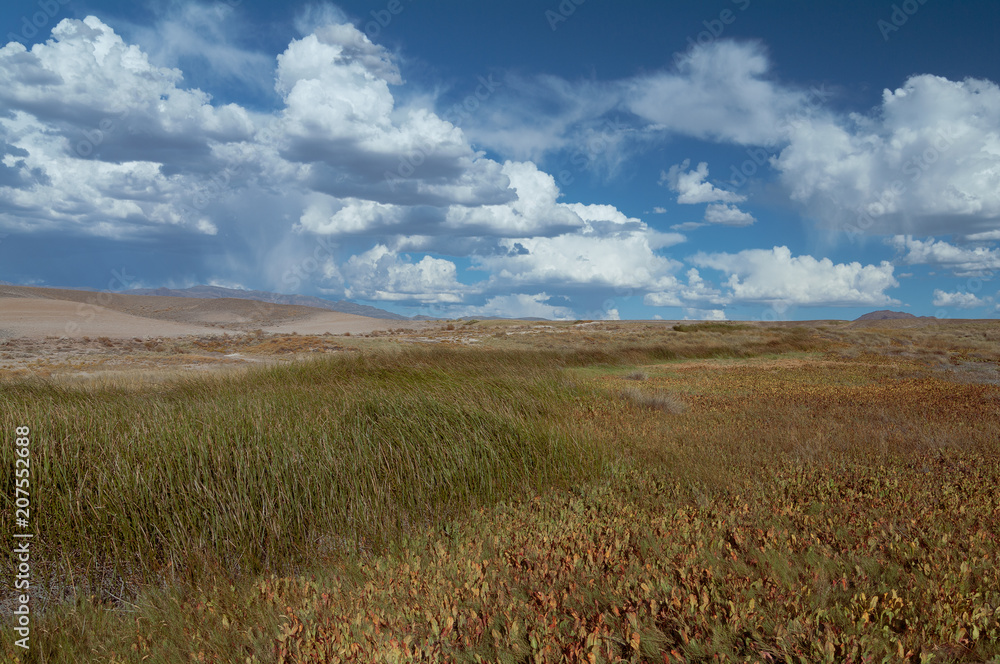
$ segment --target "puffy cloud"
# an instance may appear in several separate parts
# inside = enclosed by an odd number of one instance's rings
[[[706,222],[730,226],[748,226],[753,224],[757,220],[749,213],[743,212],[734,205],[718,204],[710,204],[706,209],[704,218]]]
[[[210,96],[201,91],[178,88],[182,76],[179,70],[154,67],[136,45],[128,45],[109,27],[93,16],[81,20],[65,19],[52,29],[52,39],[28,49],[14,41],[0,49],[0,104],[9,111],[19,111],[62,137],[63,154],[85,158],[98,154],[106,161],[133,160],[142,155],[144,161],[188,154],[191,163],[209,154],[209,141],[237,141],[249,138],[254,128],[247,112],[237,105],[212,106]]]
[[[627,217],[613,206],[596,204],[590,205],[557,202],[561,194],[552,176],[539,170],[533,162],[518,162],[506,161],[500,171],[515,197],[506,203],[491,205],[408,206],[378,203],[354,198],[337,198],[324,195],[311,196],[311,202],[300,218],[298,229],[321,234],[373,234],[395,231],[404,225],[408,234],[421,234],[420,243],[414,242],[412,237],[406,242],[411,249],[423,249],[441,242],[438,236],[475,239],[464,252],[452,241],[452,249],[461,253],[474,253],[475,247],[484,246],[483,238],[518,238],[560,235],[579,231],[585,233],[619,232],[625,230],[648,232],[648,227],[638,219]]]
[[[801,90],[781,86],[770,79],[771,63],[761,43],[717,40],[710,44],[696,46],[676,61],[676,67],[613,81],[570,81],[550,75],[533,77],[506,76],[502,89],[462,125],[474,142],[522,159],[540,160],[553,153],[564,153],[575,168],[615,173],[632,152],[643,149],[665,135],[683,135],[703,139],[749,145],[777,144],[786,138],[789,119],[809,116],[809,95]]]
[[[793,256],[787,247],[779,246],[770,250],[754,249],[741,251],[735,254],[725,253],[708,254],[701,252],[690,258],[689,262],[700,267],[711,268],[729,275],[726,284],[733,302],[815,306],[820,305],[876,305],[899,304],[885,293],[886,289],[899,285],[893,275],[894,266],[884,260],[879,266],[869,265],[863,266],[859,263],[835,264],[828,258],[817,259],[809,255]]]
[[[699,271],[694,268],[690,268],[687,273],[688,282],[686,286],[679,289],[679,295],[688,302],[695,302],[717,304],[724,304],[728,303],[730,298],[722,294],[719,290],[712,287],[701,277]]]
[[[922,241],[909,236],[897,235],[887,240],[888,244],[903,253],[900,260],[906,264],[925,264],[938,266],[951,270],[960,276],[977,275],[1000,269],[1000,250],[979,246],[967,248],[958,247],[945,241],[932,238]]]
[[[950,293],[936,288],[933,293],[933,305],[939,307],[954,307],[963,309],[967,309],[985,306],[991,301],[990,298],[984,300],[977,297],[975,294],[967,292],[958,292]]]
[[[676,292],[669,292],[661,291],[648,293],[644,296],[643,303],[648,306],[667,307],[678,307],[684,305]]]
[[[278,58],[276,87],[287,105],[274,131],[282,159],[309,165],[305,181],[310,188],[338,197],[366,198],[384,203],[442,205],[456,203],[465,205],[498,204],[514,199],[499,164],[472,150],[461,130],[425,108],[397,109],[389,85],[402,82],[387,53],[351,25],[328,25],[299,40],[294,40]]]
[[[493,282],[507,284],[544,286],[550,284],[571,288],[581,286],[643,289],[656,288],[677,269],[679,263],[658,254],[657,250],[683,240],[679,235],[658,233],[648,229],[613,233],[581,233],[565,234],[554,237],[538,237],[500,240],[501,253],[473,257],[475,266],[491,273]]]
[[[760,43],[718,40],[710,44],[693,47],[678,63],[677,72],[658,72],[633,78],[623,85],[623,102],[629,110],[665,131],[711,140],[751,145],[772,144],[783,138],[787,117],[801,114],[806,95],[799,91],[782,87],[768,79],[771,64],[763,47]]]
[[[491,124],[499,116],[516,118],[507,131],[520,135],[535,159],[558,150],[578,158],[581,169],[603,161],[611,151],[616,162],[622,159],[622,150],[639,150],[665,135],[678,134],[722,143],[767,146],[778,153],[768,162],[769,150],[755,149],[754,171],[771,164],[793,199],[802,203],[812,217],[854,234],[940,234],[958,231],[970,235],[997,231],[1000,221],[1000,88],[994,82],[972,79],[957,81],[926,74],[912,76],[898,89],[884,91],[881,104],[869,114],[838,113],[824,105],[831,93],[823,89],[804,90],[778,84],[770,77],[771,66],[764,48],[756,43],[719,40],[692,48],[671,71],[659,71],[618,81],[574,83],[546,76],[520,86],[521,95],[497,99],[498,111],[476,115],[470,130],[484,144],[503,149],[511,142],[492,140]],[[678,165],[663,175],[678,193],[679,203],[737,203],[740,196],[707,183],[707,166],[690,171]],[[613,115],[623,109],[633,112],[635,117]]]
[[[364,253],[352,256],[339,270],[351,286],[345,290],[347,297],[355,297],[368,300],[413,303],[460,303],[470,287],[457,281],[457,266],[451,261],[425,256],[420,261],[413,263],[393,252],[383,245],[379,244]]]
[[[24,231],[58,230],[115,237],[149,234],[157,225],[213,234],[229,220],[227,199],[272,196],[299,218],[301,230],[324,233],[364,232],[428,217],[428,210],[400,210],[398,206],[483,206],[535,200],[530,194],[519,200],[500,164],[474,152],[460,130],[423,107],[398,108],[388,86],[402,82],[391,56],[349,24],[319,24],[311,34],[292,42],[278,58],[275,86],[286,106],[274,116],[261,116],[234,104],[213,104],[210,94],[181,87],[181,71],[152,65],[145,51],[127,43],[95,16],[81,21],[66,19],[53,28],[51,40],[28,49],[15,41],[0,49],[0,103],[6,112],[0,120],[0,225]],[[537,233],[548,223],[573,223],[572,214],[557,208],[562,220],[520,220]],[[186,42],[162,47],[187,53],[192,45]],[[182,38],[168,29],[167,41]]]
[[[552,75],[530,77],[508,74],[500,81],[484,90],[483,101],[472,110],[462,109],[459,114],[449,113],[448,117],[459,115],[463,128],[475,144],[490,147],[516,159],[539,161],[548,154],[562,150],[571,151],[574,166],[580,168],[603,167],[613,170],[635,129],[615,118],[605,117],[618,106],[620,94],[616,84],[590,81],[571,82]]]
[[[218,2],[214,3],[187,2],[183,3],[156,3],[146,6],[156,15],[152,24],[127,24],[126,32],[148,54],[151,61],[159,65],[184,70],[186,79],[191,85],[202,88],[219,83],[235,83],[258,94],[267,94],[273,87],[273,56],[240,45],[254,29],[243,20],[243,14],[234,8],[235,3]]]
[[[297,229],[319,234],[355,234],[368,233],[397,225],[403,220],[405,210],[400,206],[350,198],[341,201],[328,196],[317,195],[313,203],[308,206],[300,218]]]
[[[842,118],[828,114],[790,125],[787,145],[773,162],[793,199],[803,202],[816,217],[854,233],[902,233],[931,235],[960,232],[971,234],[996,231],[1000,222],[1000,87],[990,81],[971,79],[955,81],[932,75],[916,75],[895,91],[884,90],[881,106],[870,116],[855,114]]]
[[[23,231],[66,231],[115,237],[146,233],[157,226],[174,226],[212,235],[218,229],[201,208],[191,206],[191,194],[219,163],[215,150],[220,145],[248,140],[253,134],[253,123],[247,111],[235,105],[213,106],[207,93],[179,88],[180,71],[153,66],[138,48],[127,44],[95,16],[82,21],[66,19],[54,27],[51,40],[28,49],[14,41],[0,49],[0,105],[7,111],[0,119],[0,142],[6,145],[3,161],[8,170],[0,181],[0,224]]]
[[[721,321],[726,321],[727,318],[724,310],[718,309],[703,309],[689,308],[685,310],[685,320]]]
[[[506,295],[499,295],[489,298],[485,304],[480,306],[466,307],[459,310],[462,315],[519,318],[540,318],[556,320],[572,320],[576,317],[572,309],[564,306],[550,304],[551,297],[545,292],[534,294],[521,293]]]
[[[531,162],[508,162],[503,165],[501,172],[517,196],[511,202],[495,205],[467,206],[452,205],[447,210],[442,231],[453,233],[501,235],[509,237],[521,237],[562,232],[582,227],[584,223],[576,209],[571,205],[556,203],[560,193],[553,176],[542,172]]]
[[[679,194],[676,202],[683,204],[691,204],[721,202],[729,203],[745,201],[746,197],[729,191],[717,188],[710,183],[705,181],[709,174],[707,162],[700,162],[695,170],[687,171],[691,161],[687,159],[680,164],[676,164],[670,167],[669,171],[661,172],[660,184],[668,184],[671,189]]]
[[[720,290],[713,287],[704,280],[697,269],[691,267],[686,274],[688,280],[686,285],[675,279],[661,284],[666,289],[647,293],[644,297],[643,303],[649,306],[665,307],[670,306],[690,306],[694,304],[726,304],[731,301],[731,297],[723,294]]]
[[[1000,241],[1000,230],[995,230],[993,231],[989,231],[971,234],[964,237],[964,240],[976,242],[979,241]]]
[[[678,193],[677,203],[690,204],[711,203],[706,208],[704,219],[706,223],[733,226],[748,226],[756,221],[753,216],[728,203],[746,201],[746,196],[718,188],[706,181],[709,174],[707,162],[700,162],[696,168],[689,171],[690,161],[686,159],[682,163],[671,166],[669,171],[662,171],[659,183],[668,185],[670,189]],[[693,230],[706,224],[696,222],[685,222],[671,227],[675,230]]]

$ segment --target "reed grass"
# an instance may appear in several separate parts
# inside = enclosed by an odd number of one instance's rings
[[[618,330],[602,339],[592,328],[524,347],[464,350],[368,349],[358,354],[187,380],[69,385],[53,381],[18,381],[0,386],[0,427],[32,425],[42,560],[65,560],[55,578],[86,568],[107,593],[55,603],[37,622],[38,647],[27,655],[13,649],[6,629],[0,655],[22,662],[95,661],[323,662],[332,661],[604,662],[675,661],[1000,661],[1000,525],[995,487],[1000,480],[1000,389],[985,369],[997,366],[996,328],[970,323],[931,334],[846,328],[767,327]],[[163,573],[170,583],[128,597],[104,578],[121,583],[129,571],[147,580]],[[12,458],[4,451],[4,480],[10,487]]]
[[[0,395],[0,431],[26,424],[32,428],[32,486],[39,561],[71,561],[72,572],[98,586],[109,575],[149,582],[166,573],[180,581],[194,581],[207,572],[240,575],[279,570],[348,548],[380,549],[412,525],[546,487],[579,482],[599,471],[600,453],[570,432],[561,414],[576,394],[554,371],[515,354],[409,352],[331,358],[247,371],[235,376],[178,381],[165,385],[79,388],[37,381],[7,385]],[[0,469],[3,486],[13,486],[13,447],[4,446]],[[9,539],[12,524],[5,518],[0,537]],[[14,498],[6,491],[4,510]]]

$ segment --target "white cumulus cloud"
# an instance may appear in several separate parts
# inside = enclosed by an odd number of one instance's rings
[[[931,238],[921,240],[908,236],[898,235],[887,239],[887,243],[902,253],[900,261],[907,265],[926,264],[949,269],[959,276],[978,275],[1000,269],[1000,250],[982,246],[960,247],[944,241]]]
[[[793,198],[803,203],[818,218],[850,233],[903,234],[989,233],[1000,228],[1000,88],[993,82],[975,79],[952,81],[939,76],[919,75],[910,77],[900,89],[884,91],[881,105],[869,115],[852,114],[842,118],[830,113],[791,125],[787,145],[773,163]]]
[[[669,170],[661,173],[660,184],[666,183],[672,190],[678,193],[677,202],[683,204],[693,204],[719,202],[731,203],[744,201],[747,197],[729,191],[718,188],[705,180],[709,174],[707,162],[700,162],[694,170],[687,171],[691,161],[686,159],[682,163],[671,166]]]
[[[809,255],[793,256],[787,247],[777,246],[770,250],[758,249],[743,250],[737,253],[699,253],[690,258],[689,262],[700,267],[715,269],[729,276],[725,283],[732,302],[811,306],[826,305],[876,305],[899,304],[884,291],[899,285],[893,274],[894,266],[885,260],[879,265],[862,265],[858,262],[836,264],[827,258],[817,259]]]
[[[987,298],[986,300],[978,298],[975,294],[966,292],[947,292],[940,289],[935,289],[933,293],[933,305],[939,307],[954,307],[963,309],[967,309],[985,306],[991,301]]]
[[[377,245],[366,252],[353,256],[342,265],[340,272],[351,285],[346,291],[347,296],[376,301],[420,303],[459,303],[463,301],[464,295],[472,289],[458,281],[456,265],[452,261],[426,256],[416,262],[412,262],[381,245]]]
[[[718,204],[710,204],[706,209],[704,218],[706,222],[730,226],[748,226],[753,224],[756,220],[751,214],[743,211],[734,205]]]
[[[565,306],[549,304],[551,297],[544,292],[532,294],[524,293],[492,296],[484,305],[463,308],[457,311],[466,316],[490,316],[516,318],[541,318],[555,320],[573,320],[575,316],[573,310]]]
[[[716,141],[750,145],[771,144],[782,139],[787,116],[799,114],[807,97],[803,92],[777,84],[769,78],[771,66],[763,46],[758,43],[718,40],[710,44],[693,47],[678,63],[677,71],[662,71],[636,77],[623,84],[623,102],[634,113],[666,131]]]

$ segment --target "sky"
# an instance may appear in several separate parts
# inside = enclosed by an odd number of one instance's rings
[[[353,0],[336,3],[219,1],[7,0],[0,16],[0,281],[26,285],[121,290],[205,284],[352,300],[406,315],[538,317],[554,319],[845,320],[879,308],[947,318],[998,318],[1000,306],[1000,2],[931,0],[801,3],[731,0],[616,2],[609,0]]]

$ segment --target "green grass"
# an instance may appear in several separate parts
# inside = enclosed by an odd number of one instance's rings
[[[1000,440],[1000,387],[945,373],[914,358],[879,354],[879,339],[864,331],[865,352],[845,359],[843,334],[825,346],[806,329],[754,328],[728,333],[652,335],[644,339],[543,350],[385,350],[191,381],[84,388],[49,382],[10,383],[0,393],[0,426],[32,425],[38,564],[77,592],[36,618],[32,653],[14,652],[10,629],[0,630],[0,657],[22,662],[577,662],[759,661],[764,662],[1000,662]],[[12,484],[10,446],[3,451],[4,482]],[[755,358],[678,364],[676,359]]]
[[[58,571],[100,583],[111,566],[114,577],[148,581],[167,573],[187,581],[197,580],[207,567],[236,575],[285,570],[305,560],[359,546],[378,550],[414,524],[539,489],[581,481],[599,470],[598,450],[568,433],[562,413],[577,395],[551,368],[541,368],[522,355],[428,352],[327,359],[254,371],[235,377],[176,383],[164,388],[85,390],[40,383],[13,384],[0,394],[0,431],[24,424],[32,426],[32,480],[40,561],[71,561],[72,571],[57,563]],[[0,482],[13,487],[13,446],[3,447]],[[0,537],[9,542],[12,524],[5,518]],[[5,492],[4,510],[12,509],[13,491]]]

